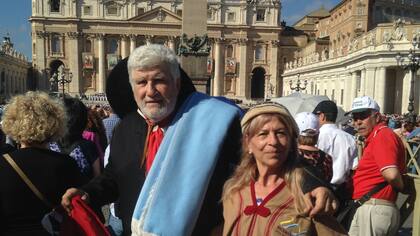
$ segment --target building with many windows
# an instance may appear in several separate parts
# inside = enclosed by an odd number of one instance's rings
[[[28,83],[28,77],[30,69],[30,64],[27,59],[23,54],[18,52],[13,48],[13,44],[9,36],[5,36],[3,41],[0,45],[0,104],[4,103],[8,99],[14,95],[21,93],[26,92]]]
[[[305,92],[318,95],[326,95],[346,110],[349,110],[354,97],[366,95],[373,97],[379,104],[384,113],[406,113],[409,99],[411,74],[406,72],[398,65],[395,57],[398,53],[407,56],[409,49],[413,47],[411,43],[413,39],[420,39],[420,1],[410,0],[344,0],[329,11],[329,16],[320,19],[316,24],[316,38],[308,38],[307,43],[295,51],[293,58],[288,58],[283,72],[283,94],[287,95],[293,92],[289,84],[296,84],[297,80],[308,83]],[[419,113],[420,103],[420,81],[419,76],[415,75],[414,99],[415,111]]]
[[[38,87],[42,89],[50,89],[50,79],[61,65],[72,75],[72,82],[66,85],[65,90],[71,94],[87,94],[104,92],[107,74],[119,60],[126,57],[138,46],[150,43],[164,44],[177,51],[180,40],[183,9],[182,1],[177,0],[32,0],[32,15],[30,19],[32,30],[33,67],[38,71]],[[222,95],[243,100],[260,99],[279,95],[282,90],[281,76],[286,58],[290,58],[301,43],[303,32],[285,28],[280,21],[281,0],[208,0],[207,25],[211,49],[207,65],[209,92],[214,95]]]

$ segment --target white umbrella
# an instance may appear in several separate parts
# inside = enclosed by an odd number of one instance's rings
[[[296,92],[287,96],[281,97],[273,98],[270,100],[283,105],[289,110],[289,112],[294,116],[301,112],[312,112],[318,104],[322,101],[329,100],[328,96],[323,96],[313,95]]]
[[[294,116],[301,112],[312,112],[315,108],[321,101],[330,100],[327,96],[313,95],[302,93],[296,92],[286,96],[282,97],[272,98],[271,101],[284,105],[288,109],[292,116]],[[336,123],[341,124],[349,120],[349,118],[344,115],[345,114],[344,110],[340,107],[338,107],[338,113]]]

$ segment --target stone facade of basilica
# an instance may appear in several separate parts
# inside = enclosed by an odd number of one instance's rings
[[[47,90],[52,88],[50,79],[62,64],[68,76],[71,72],[72,82],[64,86],[67,93],[74,94],[91,94],[104,92],[107,75],[119,60],[126,57],[138,46],[150,43],[163,44],[177,51],[180,41],[183,6],[181,0],[36,0],[32,0],[32,15],[30,19],[32,30],[33,64],[38,73],[38,87]],[[280,95],[283,89],[281,78],[286,57],[291,57],[294,49],[298,46],[292,36],[282,36],[285,27],[280,23],[280,14],[281,4],[280,0],[207,0],[207,32],[211,49],[207,64],[208,82],[208,94],[221,95],[244,100],[262,99]]]

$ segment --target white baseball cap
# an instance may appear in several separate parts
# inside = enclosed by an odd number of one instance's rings
[[[375,110],[379,112],[380,111],[380,107],[379,106],[371,97],[367,96],[361,96],[363,97],[358,97],[354,99],[352,104],[351,111],[348,113],[355,113],[362,112],[368,109],[370,109]]]
[[[302,135],[306,130],[311,129],[317,132],[318,134],[319,126],[319,122],[318,117],[314,114],[310,112],[302,112],[295,115],[295,120],[298,126],[299,130],[299,134]]]

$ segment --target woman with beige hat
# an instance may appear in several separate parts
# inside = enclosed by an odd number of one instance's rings
[[[298,154],[297,143],[298,129],[295,121],[286,108],[282,105],[270,103],[264,103],[253,107],[245,114],[241,122],[243,134],[243,154],[239,165],[234,174],[225,184],[223,195],[224,219],[225,221],[223,235],[346,235],[346,233],[332,216],[317,216],[310,218],[304,213],[307,206],[304,196],[303,185],[308,179],[304,165],[298,161]]]

